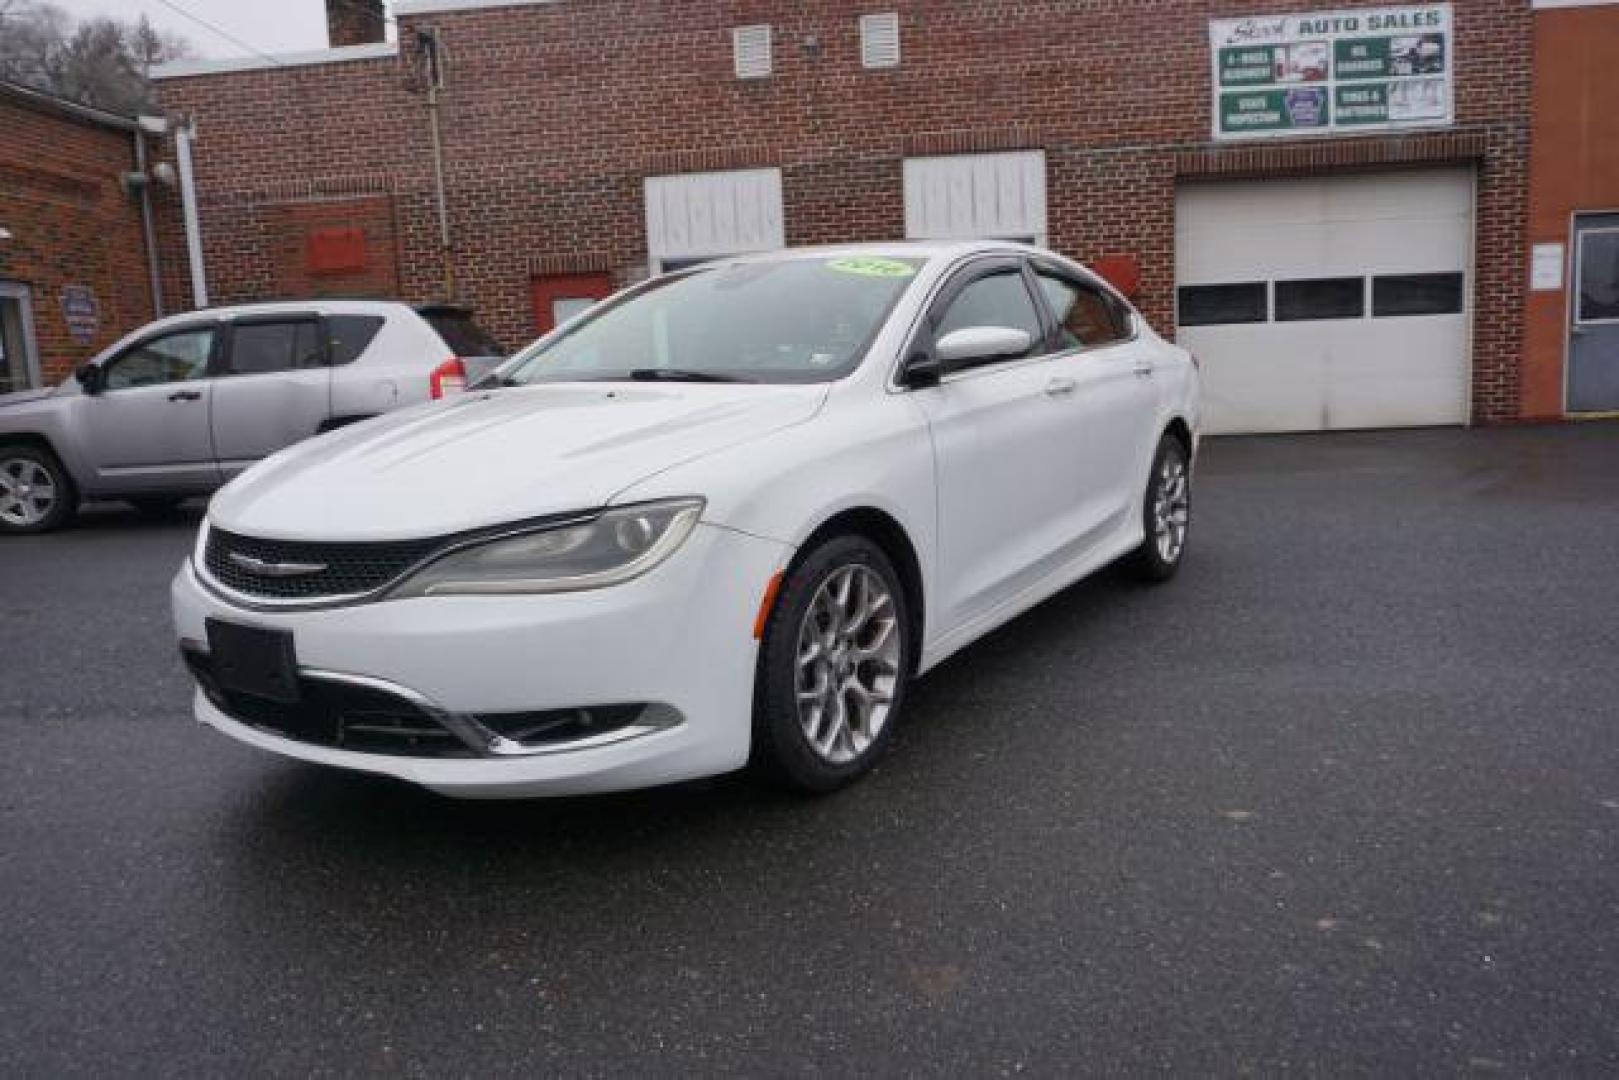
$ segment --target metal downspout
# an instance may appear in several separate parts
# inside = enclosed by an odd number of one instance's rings
[[[195,135],[195,118],[189,118],[177,129],[176,146],[180,175],[183,212],[194,309],[206,308],[209,304],[192,161],[192,145]]]
[[[144,131],[137,128],[133,135],[137,173],[142,177],[139,194],[143,236],[154,318],[162,318],[165,314],[165,308],[151,201],[152,178],[148,170],[148,157]]]

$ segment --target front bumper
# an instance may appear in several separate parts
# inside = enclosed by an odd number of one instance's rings
[[[656,785],[729,771],[744,764],[748,755],[757,646],[751,631],[767,582],[791,555],[788,546],[711,525],[700,525],[677,554],[645,576],[619,586],[583,592],[532,596],[415,598],[307,611],[257,611],[236,606],[204,587],[187,562],[171,587],[176,630],[183,649],[206,650],[208,618],[292,631],[300,676],[383,686],[450,718],[615,707],[627,702],[646,704],[649,722],[627,726],[609,737],[585,738],[535,749],[504,742],[455,756],[415,756],[355,749],[292,738],[198,689],[196,718],[245,743],[303,760],[399,777],[447,794],[484,798],[586,793]]]

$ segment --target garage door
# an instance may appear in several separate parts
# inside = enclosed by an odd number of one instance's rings
[[[1456,424],[1467,420],[1470,378],[1469,346],[1472,237],[1472,176],[1469,170],[1447,168],[1312,179],[1187,183],[1177,193],[1176,249],[1178,341],[1198,355],[1205,375],[1206,429],[1212,432],[1261,432]]]

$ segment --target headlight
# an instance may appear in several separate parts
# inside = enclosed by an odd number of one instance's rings
[[[599,588],[625,582],[647,572],[670,556],[693,531],[705,503],[693,498],[651,503],[608,510],[587,521],[545,528],[489,540],[448,554],[423,567],[389,594],[393,598],[455,594],[494,595],[545,593]]]

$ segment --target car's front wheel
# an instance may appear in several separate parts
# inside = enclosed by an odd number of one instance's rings
[[[826,792],[848,783],[869,769],[889,743],[910,673],[910,624],[905,594],[898,576],[883,550],[864,536],[848,535],[834,538],[815,548],[791,570],[779,591],[763,636],[755,708],[753,760],[757,767],[778,781],[802,791]]]
[[[30,445],[0,445],[0,535],[44,532],[65,525],[77,510],[77,498],[71,481],[62,465],[49,450]]]

